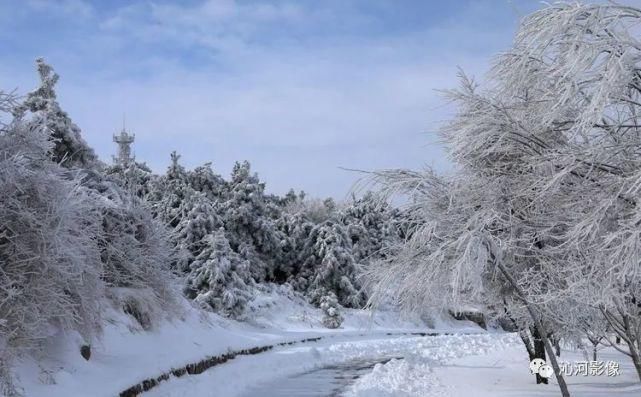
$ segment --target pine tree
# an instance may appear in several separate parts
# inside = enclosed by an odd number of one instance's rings
[[[359,291],[356,276],[357,264],[351,252],[351,242],[343,226],[339,222],[327,221],[322,224],[318,225],[311,231],[309,239],[303,253],[305,260],[304,269],[299,277],[299,283],[307,282],[307,293],[312,303],[319,304],[322,297],[331,293],[335,294],[340,304],[347,307],[360,307],[364,304],[365,298],[364,294]]]
[[[187,173],[187,182],[191,188],[206,195],[207,198],[211,200],[221,200],[227,188],[226,183],[222,177],[214,172],[211,167],[211,163],[205,163],[204,165],[197,167],[192,171]]]
[[[361,264],[365,264],[373,260],[379,259],[385,256],[385,248],[394,245],[399,237],[394,221],[397,216],[389,204],[379,199],[371,192],[367,192],[362,198],[353,198],[351,203],[342,210],[340,215],[342,223],[346,225],[348,234],[352,243],[352,250],[355,260]]]
[[[175,151],[170,154],[172,163],[168,168],[166,174],[154,179],[150,181],[149,191],[145,198],[151,205],[152,210],[155,216],[172,229],[176,228],[191,209],[195,199],[196,191],[189,186],[187,173],[183,166],[178,163],[180,156]]]
[[[305,288],[305,283],[301,286],[297,285],[296,280],[302,268],[301,253],[303,251],[311,231],[314,227],[314,224],[305,218],[304,214],[283,212],[277,221],[276,226],[281,236],[281,254],[275,265],[274,272],[274,281],[278,283],[289,282],[298,290]]]
[[[233,169],[226,200],[221,206],[221,214],[231,247],[244,258],[250,261],[252,274],[257,281],[273,279],[274,266],[281,253],[281,236],[277,229],[273,215],[277,210],[266,200],[264,192],[264,183],[260,182],[256,174],[252,174],[249,163],[245,161],[241,163],[236,163]]]
[[[131,162],[128,167],[124,168],[119,163],[105,168],[104,173],[108,176],[112,176],[115,182],[124,189],[137,197],[142,199],[148,196],[151,192],[152,181],[155,176],[147,165],[146,163]]]
[[[24,102],[14,110],[17,117],[25,117],[28,111],[32,116],[26,127],[47,131],[51,140],[54,144],[50,152],[52,160],[66,167],[76,166],[87,168],[94,166],[98,161],[94,151],[87,144],[81,136],[79,127],[71,121],[67,113],[62,110],[57,100],[55,86],[59,77],[43,59],[39,58],[36,62],[41,81],[41,86],[28,94]]]
[[[223,230],[221,229],[205,237],[205,247],[195,260],[190,266],[190,271],[187,277],[185,291],[186,296],[193,299],[204,307],[231,317],[238,318],[242,316],[246,304],[252,297],[251,287],[252,283],[248,261],[242,258],[235,252],[231,248]]]
[[[222,221],[218,215],[214,203],[206,197],[203,193],[195,192],[185,206],[190,208],[175,229],[173,235],[174,240],[179,254],[178,269],[183,270],[188,269],[190,264],[207,246],[207,240],[208,236],[218,230],[222,225]]]

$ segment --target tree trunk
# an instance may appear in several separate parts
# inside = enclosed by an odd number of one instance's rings
[[[542,339],[541,335],[542,333],[535,327],[531,327],[530,330],[532,336],[534,348],[534,358],[539,358],[546,361],[546,355],[545,346]],[[544,384],[548,384],[548,379],[540,376],[537,372],[536,377],[536,383],[539,384],[543,383]]]
[[[555,355],[560,358],[561,354],[560,342],[559,338],[555,337],[554,334],[550,334],[549,337],[555,349]]]
[[[554,352],[553,348],[545,334],[544,330],[542,333],[542,337],[545,348],[547,352],[559,386],[561,393],[563,397],[570,397],[569,390],[565,381],[561,373],[561,369],[560,368]],[[540,320],[536,320],[539,324],[542,329],[543,326]]]
[[[521,339],[525,346],[528,353],[529,360],[532,361],[535,357],[534,347],[529,336],[527,332],[527,330],[521,330],[518,332]]]
[[[630,351],[631,353],[631,357],[638,375],[640,382],[641,380],[641,356],[639,353],[638,349],[634,348],[633,346],[629,346]]]
[[[552,347],[547,337],[542,321],[538,316],[535,309],[526,298],[526,297],[518,284],[499,259],[495,258],[495,262],[498,268],[515,290],[518,296],[524,303],[536,327],[540,332],[546,350],[550,358],[550,362],[554,371],[561,393],[562,397],[570,397],[569,390],[561,372],[560,368]],[[641,372],[639,374],[641,377]]]
[[[599,307],[606,320],[618,337],[626,343],[629,351],[626,351],[611,343],[609,344],[617,350],[631,357],[640,381],[641,381],[641,336],[634,332],[629,316],[622,309],[618,308],[618,312],[621,318],[617,318],[614,314],[610,313],[605,307]]]

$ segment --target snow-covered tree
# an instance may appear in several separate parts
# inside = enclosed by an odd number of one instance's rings
[[[275,262],[279,259],[281,251],[281,236],[277,228],[273,213],[278,211],[270,207],[275,205],[265,200],[264,183],[260,182],[256,174],[251,173],[250,164],[246,161],[234,165],[225,201],[220,205],[220,213],[222,217],[226,234],[232,248],[244,258],[250,261],[252,274],[256,281],[272,279]]]
[[[396,213],[386,202],[375,197],[374,192],[368,192],[358,199],[354,197],[351,202],[340,212],[341,221],[345,224],[352,243],[352,252],[356,260],[360,263],[364,263],[375,260],[385,255],[385,251],[387,247],[395,244],[399,236],[395,223]]]
[[[342,207],[336,204],[333,199],[329,198],[324,200],[308,198],[301,192],[298,200],[288,201],[283,210],[285,213],[301,215],[306,220],[314,224],[319,224],[331,219],[332,220],[339,220],[339,212]]]
[[[41,84],[39,88],[29,93],[24,101],[14,110],[15,114],[21,116],[28,112],[32,115],[28,122],[28,128],[34,128],[48,131],[49,139],[54,143],[50,151],[50,155],[53,161],[67,167],[71,166],[88,167],[95,165],[97,161],[97,157],[81,136],[80,130],[62,109],[57,101],[55,86],[59,77],[43,59],[39,58],[36,62]]]
[[[187,173],[187,181],[190,187],[196,191],[203,193],[208,198],[215,201],[222,200],[227,188],[225,180],[219,175],[214,172],[211,166],[211,162],[198,167],[197,167],[192,171]]]
[[[322,321],[325,326],[332,329],[339,328],[343,321],[343,317],[340,313],[338,301],[335,294],[331,292],[324,296],[320,300],[320,307],[324,314]]]
[[[620,336],[626,335],[627,349],[641,376],[637,333],[624,324],[638,318],[638,208],[636,197],[641,171],[636,149],[639,145],[640,45],[635,27],[641,15],[638,9],[617,5],[584,5],[576,3],[551,5],[523,20],[512,48],[498,59],[485,90],[464,77],[461,90],[448,92],[460,111],[441,134],[453,159],[460,165],[455,175],[442,179],[430,173],[399,171],[378,173],[390,191],[397,187],[413,195],[417,215],[423,212],[424,219],[398,254],[396,264],[386,263],[374,277],[378,286],[393,285],[407,302],[413,305],[426,299],[425,291],[441,293],[458,298],[506,295],[512,299],[512,313],[522,313],[518,321],[536,327],[557,375],[559,371],[549,338],[555,326],[568,327],[578,317],[562,310],[568,298],[599,309],[605,314],[621,312],[609,321],[620,326]],[[563,396],[570,395],[562,377],[556,375]],[[504,285],[502,290],[486,294],[493,285]],[[501,283],[487,282],[499,278]]]
[[[11,111],[14,116],[11,122],[0,123],[0,262],[0,371],[3,375],[0,384],[4,396],[14,393],[7,369],[8,361],[19,351],[36,347],[58,330],[79,332],[88,343],[101,332],[103,307],[127,297],[125,311],[144,307],[164,316],[175,314],[177,308],[165,267],[169,262],[164,228],[152,220],[150,211],[130,192],[102,172],[93,153],[82,140],[79,130],[57,104],[53,87],[57,78],[46,64],[39,62],[43,87],[28,96],[24,103],[15,108],[15,102],[0,94],[0,112]],[[138,310],[152,323],[155,318]],[[6,120],[10,115],[1,114],[0,119]]]
[[[252,282],[248,261],[242,258],[232,250],[223,230],[216,231],[205,238],[205,247],[191,264],[186,280],[185,295],[205,307],[226,315],[237,318],[242,316],[247,302],[252,296]]]
[[[104,288],[101,278],[103,265],[100,257],[96,237],[100,234],[99,209],[81,186],[82,177],[79,173],[67,171],[48,159],[53,146],[47,130],[24,119],[15,119],[0,131],[0,233],[0,261],[2,268],[0,275],[0,364],[0,371],[5,375],[12,356],[22,349],[34,348],[49,336],[53,326],[65,330],[78,330],[88,341],[97,335],[101,327],[101,305]],[[3,394],[11,395],[11,380],[4,376],[0,381]]]
[[[178,163],[180,156],[175,151],[170,154],[172,163],[168,168],[166,174],[151,180],[149,184],[149,192],[145,198],[151,205],[154,216],[173,229],[176,228],[181,221],[191,209],[192,204],[195,199],[196,191],[190,187],[187,178],[187,173],[183,166]]]
[[[284,211],[281,216],[277,219],[276,224],[277,229],[281,236],[281,253],[275,265],[273,277],[273,281],[279,283],[288,282],[292,283],[294,287],[298,286],[295,281],[301,270],[304,261],[301,256],[314,224],[305,218],[304,214],[298,213],[291,213]]]
[[[99,207],[101,211],[101,231],[99,235],[99,245],[101,257],[104,266],[103,277],[108,286],[143,289],[150,288],[156,295],[157,301],[166,303],[172,298],[167,275],[171,256],[166,229],[153,219],[148,208],[136,200],[125,202],[111,202],[103,200],[104,205]]]
[[[123,165],[118,164],[111,166],[105,168],[104,172],[106,175],[113,176],[114,180],[124,189],[139,198],[146,198],[151,192],[152,181],[154,176],[151,170],[145,163],[132,162],[127,166],[123,168]]]
[[[531,189],[530,197],[545,198],[540,210],[546,219],[553,219],[557,226],[551,229],[540,226],[549,235],[546,245],[551,254],[544,270],[559,282],[554,286],[560,299],[571,293],[592,307],[598,307],[611,325],[615,325],[627,345],[627,349],[641,380],[641,324],[638,300],[641,293],[639,275],[638,221],[640,212],[637,196],[641,171],[636,149],[641,143],[639,115],[641,78],[638,72],[641,67],[641,43],[636,26],[641,19],[641,9],[614,4],[602,5],[560,4],[541,10],[525,20],[514,45],[514,50],[502,57],[494,72],[501,87],[500,96],[506,98],[519,98],[528,105],[531,116],[507,112],[522,123],[519,138],[525,137],[529,147],[521,143],[521,148],[530,152],[542,175]],[[548,299],[555,291],[545,291]],[[564,260],[564,266],[558,267],[559,259]]]
[[[201,254],[204,249],[209,246],[208,237],[222,226],[222,221],[217,213],[214,203],[203,194],[199,192],[195,192],[189,201],[189,210],[174,230],[173,235],[173,239],[175,243],[179,254],[178,269],[183,271],[189,268],[190,263]]]
[[[312,302],[318,304],[323,297],[331,293],[335,294],[340,304],[347,307],[360,307],[364,304],[365,296],[359,289],[356,279],[357,264],[351,252],[351,241],[343,225],[337,222],[328,221],[313,228],[301,255],[301,260],[304,260],[303,268],[296,281],[298,285],[303,286]]]

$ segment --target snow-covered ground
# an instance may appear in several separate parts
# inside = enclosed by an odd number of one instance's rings
[[[246,322],[231,321],[186,305],[184,319],[165,323],[151,331],[143,331],[131,317],[113,309],[101,341],[93,346],[90,361],[85,361],[79,354],[80,337],[75,335],[56,335],[38,358],[23,359],[16,371],[26,396],[41,397],[112,396],[145,379],[205,358],[235,350],[319,336],[324,338],[315,342],[278,347],[258,355],[240,356],[198,375],[170,378],[143,395],[153,397],[203,396],[246,397],[254,395],[263,387],[267,390],[304,374],[311,380],[316,370],[351,362],[386,362],[360,371],[360,379],[350,379],[342,390],[347,397],[474,396],[558,396],[557,385],[536,385],[528,369],[527,355],[515,335],[483,331],[474,324],[434,318],[429,329],[424,322],[403,320],[396,312],[382,311],[373,316],[363,311],[345,310],[345,324],[339,330],[328,330],[321,325],[322,313],[285,288],[278,288],[261,294],[252,304]],[[627,358],[610,351],[601,351],[600,359],[621,362],[621,375],[617,377],[568,377],[571,389],[581,396],[641,395],[641,387]],[[562,360],[582,360],[583,356],[576,352],[564,352]],[[446,335],[418,336],[413,332],[450,332]],[[259,393],[262,397],[271,395],[266,391]]]
[[[561,394],[553,377],[548,385],[536,385],[534,377],[529,372],[527,354],[519,339],[512,335],[483,334],[479,335],[460,335],[436,337],[417,345],[401,360],[393,360],[383,365],[378,365],[368,374],[357,380],[347,393],[345,397],[420,397],[443,396],[514,397],[557,396]],[[613,361],[620,364],[620,374],[616,376],[601,375],[597,376],[566,376],[572,396],[590,397],[641,396],[641,387],[630,359],[611,349],[604,349],[599,354],[598,361]],[[570,363],[586,362],[583,352],[563,350],[560,360]]]
[[[36,357],[24,358],[16,368],[17,381],[26,396],[37,397],[113,396],[146,378],[157,376],[173,368],[177,368],[200,360],[208,356],[220,355],[230,351],[319,336],[336,341],[372,337],[388,333],[429,332],[424,322],[404,320],[395,312],[382,312],[372,316],[367,312],[347,309],[344,314],[346,319],[340,330],[329,330],[321,325],[322,312],[306,303],[302,298],[284,287],[278,287],[271,291],[264,292],[252,303],[247,322],[231,321],[193,307],[184,301],[184,315],[182,319],[165,322],[151,331],[143,331],[133,318],[114,308],[107,315],[108,320],[101,340],[92,346],[90,361],[83,360],[79,352],[82,339],[78,334],[60,334],[52,336],[49,342]],[[443,328],[451,328],[456,322],[436,323]],[[260,356],[236,358],[234,361],[247,361],[256,359]],[[474,330],[476,326],[469,324],[462,329]],[[208,373],[191,378],[207,377]]]

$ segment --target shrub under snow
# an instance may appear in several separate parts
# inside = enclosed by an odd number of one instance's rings
[[[80,137],[80,130],[58,106],[53,88],[57,78],[50,67],[39,59],[38,64],[43,86],[27,96],[24,104],[17,107],[9,96],[0,93],[0,112],[12,112],[15,116],[9,124],[0,124],[0,261],[2,268],[0,274],[0,391],[5,395],[18,394],[10,375],[9,366],[13,357],[36,347],[58,330],[78,331],[89,344],[101,332],[103,307],[108,303],[108,297],[119,303],[114,287],[129,290],[126,306],[147,329],[157,317],[154,313],[174,314],[177,307],[165,267],[170,259],[163,228],[153,220],[150,212],[134,195],[105,178],[92,152]]]
[[[322,320],[323,324],[328,328],[338,328],[342,324],[343,318],[339,311],[339,305],[336,296],[332,292],[327,295],[323,296],[320,300],[320,308],[324,311],[324,316]]]

